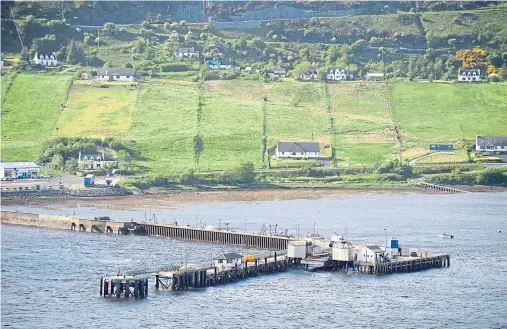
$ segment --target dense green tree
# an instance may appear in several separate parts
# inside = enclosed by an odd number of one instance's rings
[[[250,162],[248,162],[241,165],[235,170],[234,175],[237,181],[241,183],[249,183],[254,181],[256,177],[254,165]]]
[[[108,23],[105,23],[103,28],[106,32],[106,33],[110,34],[114,34],[116,31],[116,26],[115,24],[111,22],[106,22]]]
[[[27,47],[23,47],[21,51],[20,56],[19,64],[23,66],[30,64],[30,59]]]
[[[84,56],[82,48],[78,46],[74,40],[73,38],[67,47],[66,63],[71,64],[78,64],[83,62]]]
[[[499,73],[500,78],[504,81],[507,81],[507,63],[504,63],[501,68],[500,72]]]

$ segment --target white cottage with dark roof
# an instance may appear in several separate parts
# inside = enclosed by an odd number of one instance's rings
[[[133,82],[135,79],[135,69],[131,68],[102,68],[97,71],[97,80],[114,81],[128,81]]]
[[[460,69],[458,73],[458,81],[463,82],[482,81],[482,79],[480,69],[472,70],[462,70]]]
[[[326,79],[329,80],[339,81],[342,80],[351,80],[354,78],[352,70],[339,68],[329,68],[326,73]]]
[[[276,156],[279,158],[320,158],[320,147],[319,143],[315,142],[278,142],[276,149]]]
[[[55,53],[49,54],[44,55],[42,54],[39,55],[37,51],[32,61],[32,64],[36,65],[49,66],[56,66],[58,63],[58,61]]]
[[[98,170],[103,169],[108,166],[115,167],[117,166],[117,160],[107,159],[106,158],[104,153],[98,154],[88,154],[79,152],[78,163],[78,168],[81,170]]]
[[[476,152],[503,152],[507,153],[507,136],[482,136],[476,135]]]

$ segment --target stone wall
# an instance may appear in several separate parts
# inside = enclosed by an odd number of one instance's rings
[[[29,199],[44,197],[54,198],[77,197],[96,197],[119,196],[124,196],[133,194],[131,191],[124,188],[118,187],[110,187],[108,188],[98,188],[78,190],[65,189],[59,190],[45,190],[23,191],[5,191],[1,193],[1,199],[4,200]]]

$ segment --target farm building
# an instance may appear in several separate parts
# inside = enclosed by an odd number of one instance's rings
[[[383,73],[377,73],[373,72],[371,73],[367,73],[365,77],[366,80],[369,81],[381,81],[385,80],[385,77]]]
[[[241,265],[243,256],[239,254],[235,253],[226,253],[213,258],[215,265],[216,266],[229,267],[233,267],[236,265]]]
[[[117,166],[117,160],[106,159],[105,155],[104,153],[100,154],[87,154],[79,152],[78,163],[78,168],[81,170],[95,170],[104,168],[108,166],[115,167]]]
[[[332,68],[331,68],[327,70],[326,79],[329,80],[339,81],[342,80],[351,80],[354,78],[353,75],[353,71],[348,69]]]
[[[54,53],[47,55],[38,54],[38,52],[36,52],[34,57],[32,61],[32,64],[36,65],[49,66],[56,66],[58,63],[55,53]]]
[[[476,135],[476,151],[481,152],[503,152],[507,153],[507,136],[482,136]]]
[[[279,158],[320,158],[320,147],[319,143],[315,142],[278,142],[276,149],[276,156]]]
[[[131,68],[100,68],[97,72],[97,80],[114,81],[129,81],[133,82],[135,79],[135,69]]]
[[[462,82],[481,81],[482,81],[482,79],[480,69],[472,70],[462,70],[460,69],[458,73],[458,81]]]
[[[301,74],[300,78],[304,80],[314,80],[318,78],[318,72],[317,68],[309,68],[307,71]]]
[[[284,69],[276,69],[272,70],[266,70],[265,73],[270,79],[273,79],[282,77],[286,77],[287,73],[288,72]]]
[[[207,60],[204,62],[209,68],[214,69],[230,69],[232,68],[232,64],[228,61],[220,59],[216,60]]]
[[[453,144],[430,144],[429,147],[430,150],[447,151],[454,151]]]
[[[173,50],[173,54],[174,56],[179,58],[186,57],[199,57],[199,52],[194,49],[194,47],[174,47]]]
[[[0,162],[0,178],[8,177],[17,178],[27,178],[38,177],[40,174],[40,166],[39,166],[33,162]]]

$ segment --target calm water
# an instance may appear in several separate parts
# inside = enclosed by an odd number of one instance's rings
[[[347,232],[349,239],[382,243],[388,235],[398,236],[402,245],[451,253],[451,268],[379,277],[357,274],[333,273],[310,273],[295,271],[250,279],[237,283],[182,293],[156,292],[151,288],[149,299],[137,301],[104,300],[98,295],[99,278],[118,269],[128,269],[180,263],[182,259],[191,264],[208,262],[212,252],[232,251],[241,252],[240,248],[183,242],[166,239],[83,234],[74,232],[7,226],[1,226],[2,277],[1,323],[6,328],[281,328],[442,328],[507,328],[507,192],[442,196],[409,194],[368,194],[312,200],[179,204],[166,210],[157,210],[156,217],[188,224],[198,221],[217,226],[228,222],[231,228],[244,229],[245,221],[249,231],[259,231],[262,224],[278,224],[278,229],[288,229],[292,233],[312,231],[315,223],[316,229],[326,235],[334,231]],[[77,208],[57,211],[63,213],[89,216],[106,214],[94,209]],[[144,219],[145,210],[134,212],[109,214],[114,217]],[[442,232],[454,234],[453,240],[435,238]]]

